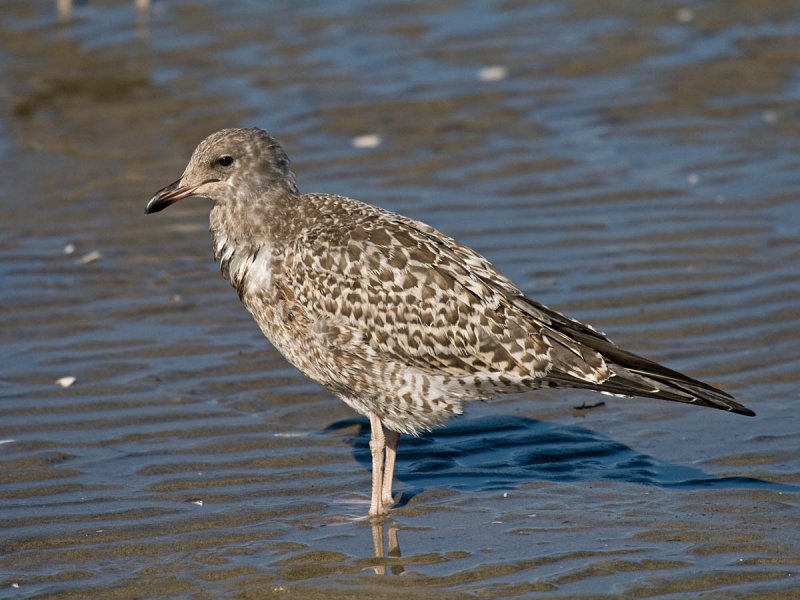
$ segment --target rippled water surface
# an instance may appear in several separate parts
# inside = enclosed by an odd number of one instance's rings
[[[540,597],[557,598],[795,598],[800,594],[800,456],[797,406],[800,401],[800,9],[795,0],[678,3],[470,1],[420,2],[155,2],[139,15],[130,1],[87,1],[60,16],[53,1],[4,0],[0,25],[0,199],[0,598],[385,598]],[[400,506],[382,527],[365,522],[370,481],[367,422],[291,368],[265,341],[211,261],[206,202],[194,199],[153,217],[141,214],[151,193],[178,177],[196,143],[219,127],[252,125],[271,130],[289,151],[302,190],[342,193],[425,220],[483,252],[535,298],[601,328],[622,345],[729,390],[759,414],[756,419],[650,400],[611,399],[575,391],[539,392],[467,406],[467,414],[431,436],[401,440],[397,478]],[[358,148],[358,136],[378,136],[376,147]]]

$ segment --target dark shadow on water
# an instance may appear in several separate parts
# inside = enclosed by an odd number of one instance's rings
[[[404,492],[401,505],[427,486],[446,486],[461,490],[479,491],[511,489],[523,483],[539,480],[564,482],[594,480],[610,480],[672,488],[698,489],[703,488],[756,488],[795,492],[800,491],[798,486],[775,483],[751,477],[715,477],[697,468],[660,461],[588,429],[510,416],[496,416],[481,418],[461,417],[445,428],[420,437],[403,436],[400,442],[395,478],[416,489]],[[370,435],[368,419],[363,418],[340,420],[326,428],[325,433],[356,427],[357,433],[348,437],[348,442],[353,444],[355,459],[367,469],[371,469],[371,458],[368,445]]]

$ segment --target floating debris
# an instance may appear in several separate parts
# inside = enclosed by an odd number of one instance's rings
[[[692,173],[687,178],[688,183],[691,185],[695,185],[699,184],[700,180],[700,178],[698,174]]]
[[[775,124],[778,120],[778,115],[777,111],[771,109],[767,109],[762,114],[762,118],[764,122],[770,125]]]
[[[677,10],[675,17],[678,22],[683,23],[688,23],[693,21],[695,17],[694,11],[690,8],[684,7]]]
[[[83,265],[91,263],[100,260],[101,256],[102,256],[100,252],[95,250],[86,254],[80,259],[79,263]]]
[[[480,81],[489,82],[498,81],[504,79],[508,76],[508,69],[505,67],[500,65],[486,66],[478,71],[477,77]]]
[[[361,135],[354,138],[351,141],[352,146],[356,148],[376,148],[382,143],[382,139],[380,135],[374,134],[364,134],[366,135]]]
[[[63,249],[63,253],[66,255],[72,255],[76,251],[76,247],[75,244],[70,242],[65,245]]]
[[[68,388],[72,386],[75,382],[76,378],[72,376],[65,376],[55,381],[56,384],[64,388]]]
[[[15,442],[17,440],[11,439],[2,439],[4,440],[0,440],[0,445],[11,443]]]

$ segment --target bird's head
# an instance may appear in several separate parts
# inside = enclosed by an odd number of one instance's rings
[[[273,190],[292,193],[297,193],[294,176],[289,168],[289,160],[279,143],[264,131],[257,128],[244,129],[223,129],[209,136],[198,145],[180,179],[158,191],[150,200],[145,209],[146,214],[157,212],[182,199],[192,196],[206,197],[218,204],[245,201],[268,194]]]

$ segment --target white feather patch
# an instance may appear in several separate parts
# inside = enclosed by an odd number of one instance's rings
[[[247,270],[247,281],[248,291],[252,293],[254,292],[267,290],[272,287],[273,265],[273,254],[271,248],[265,246],[260,249]]]

